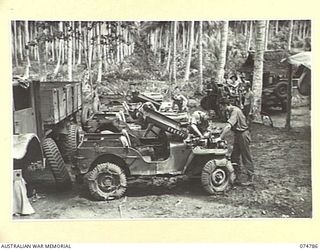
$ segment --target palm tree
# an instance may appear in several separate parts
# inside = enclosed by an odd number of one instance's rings
[[[72,81],[72,68],[73,64],[72,62],[73,56],[72,52],[73,48],[72,35],[72,30],[73,22],[71,21],[69,22],[68,31],[68,51],[67,49],[68,54],[67,59],[68,57],[68,80],[71,81]]]
[[[290,51],[291,49],[292,38],[293,32],[293,20],[290,20],[289,27],[288,43],[287,50]]]
[[[191,21],[190,31],[189,46],[188,58],[187,59],[186,67],[184,79],[185,82],[189,81],[190,67],[192,56],[192,52],[194,41],[194,21]]]
[[[257,21],[256,26],[256,31],[255,48],[256,48],[254,60],[254,66],[253,79],[252,88],[254,95],[254,105],[253,110],[254,114],[254,119],[259,122],[261,110],[261,104],[263,73],[263,63],[264,53],[265,39],[265,35],[266,21]]]
[[[63,47],[62,48],[63,44],[63,39],[62,35],[63,31],[63,23],[61,20],[59,23],[59,33],[60,31],[59,44],[58,50],[57,63],[53,74],[54,76],[54,77],[58,74],[61,63]]]
[[[202,38],[203,32],[203,23],[201,20],[199,23],[199,91],[202,92],[203,88],[203,47],[202,43],[203,37]]]
[[[25,21],[25,36],[26,52],[27,64],[25,73],[25,77],[28,78],[29,76],[29,70],[31,66],[29,52],[29,30],[28,21]]]
[[[220,49],[218,65],[217,70],[217,79],[220,84],[223,80],[224,76],[224,71],[226,60],[227,45],[228,37],[228,21],[223,21],[221,24],[220,28],[221,30]]]
[[[173,76],[174,84],[178,83],[177,82],[176,75],[176,65],[177,49],[177,28],[178,22],[176,21],[173,22],[174,27],[173,38]]]
[[[97,83],[100,84],[102,79],[102,56],[101,39],[101,24],[99,21],[96,26],[97,36],[97,43],[98,59],[98,68]]]

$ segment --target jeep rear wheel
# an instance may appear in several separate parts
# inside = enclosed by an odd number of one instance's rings
[[[67,169],[64,161],[56,144],[52,138],[46,138],[43,143],[43,150],[46,161],[52,172],[56,182],[57,187],[60,189],[67,189],[71,188],[71,181],[69,173]]]
[[[127,186],[127,179],[125,174],[123,170],[118,166],[112,163],[106,162],[108,163],[103,163],[99,164],[95,167],[88,173],[86,177],[88,182],[88,186],[90,194],[97,200],[108,200],[116,198],[120,198],[125,193]]]
[[[201,183],[205,191],[209,193],[209,194],[213,194],[216,192],[222,192],[227,190],[233,182],[235,180],[235,176],[231,162],[228,161],[226,166],[217,166],[215,160],[209,160],[205,165],[202,171],[201,176]]]
[[[71,162],[72,158],[72,157],[76,151],[77,147],[79,143],[79,130],[77,125],[73,124],[68,127],[68,132],[67,134],[62,136],[60,146],[63,157],[66,162]]]

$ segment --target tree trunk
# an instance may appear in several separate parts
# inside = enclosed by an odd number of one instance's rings
[[[101,84],[102,76],[102,57],[101,40],[101,26],[100,22],[98,22],[96,27],[97,35],[97,44],[98,60],[98,70],[97,83],[98,85]]]
[[[293,20],[290,20],[289,27],[288,43],[287,50],[290,51],[291,49],[292,38],[293,30]]]
[[[107,54],[107,38],[104,38],[103,41],[104,41],[103,48],[103,62],[105,71],[107,71],[108,67],[107,56],[108,52]],[[107,36],[107,24],[105,21],[102,26],[103,27],[102,31],[103,29],[103,35],[106,36]]]
[[[117,50],[117,55],[116,60],[117,58],[116,62],[119,63],[121,62],[120,55],[120,26],[118,21],[116,30],[117,42],[117,48],[116,52]]]
[[[288,81],[289,83],[287,91],[288,91],[287,94],[288,98],[287,96],[287,111],[286,122],[285,126],[288,131],[291,129],[291,123],[290,125],[291,119],[291,112],[292,94],[292,80],[293,74],[292,70],[292,66],[290,63],[289,68],[289,77]]]
[[[57,63],[53,74],[54,78],[57,74],[59,70],[61,62],[62,57],[63,45],[63,39],[64,38],[60,37],[59,42],[59,47],[58,52]],[[59,31],[62,32],[63,32],[63,22],[59,22]]]
[[[65,60],[65,45],[66,43],[64,39],[62,39],[62,43],[61,58],[61,64],[64,64]],[[64,25],[62,26],[63,30],[62,31],[64,37],[66,33],[65,34],[65,30]]]
[[[88,30],[89,28],[88,34],[89,32],[88,37],[88,66],[90,72],[91,70],[92,62],[93,46],[93,40],[92,42],[93,36],[93,27],[92,23],[87,24],[89,25]]]
[[[188,58],[187,59],[186,68],[185,72],[184,81],[187,82],[189,81],[190,70],[190,66],[192,57],[192,52],[194,40],[194,21],[191,21],[190,31],[189,46]]]
[[[261,120],[260,112],[261,114],[261,99],[262,95],[263,77],[263,61],[264,55],[265,39],[265,35],[266,21],[257,21],[256,28],[256,42],[255,46],[254,67],[252,87],[252,88],[254,96],[254,101],[253,112],[254,118],[257,122]]]
[[[111,64],[112,63],[111,58],[110,46],[109,39],[109,33],[110,35],[109,26],[109,22],[106,22],[106,38],[107,36],[106,41],[106,57],[107,63]]]
[[[160,27],[159,36],[159,45],[158,58],[159,56],[158,61],[160,63],[162,63],[161,59],[162,53],[161,54],[162,48],[162,38],[163,26]]]
[[[244,26],[244,36],[246,37],[246,41],[247,40],[248,34],[248,21],[245,21]],[[246,42],[247,45],[247,41]]]
[[[171,41],[169,39],[171,34],[170,30],[168,30],[167,37],[168,54],[167,58],[166,71],[167,72],[171,71],[170,70],[171,56]]]
[[[186,40],[186,33],[185,26],[185,22],[182,22],[182,52],[183,58],[185,58],[185,54]]]
[[[48,54],[47,41],[46,41],[43,39],[39,39],[37,42],[37,47],[36,45],[37,51],[37,55],[39,67],[40,77],[40,81],[42,81],[46,80],[47,70],[47,62]],[[38,27],[38,36],[43,37],[45,37],[47,34],[47,30],[42,28],[43,27]]]
[[[297,24],[299,33],[299,37],[302,38],[303,38],[303,28],[302,21],[297,21]]]
[[[78,26],[79,24],[78,28],[79,36],[78,40],[79,38],[78,53],[78,57],[77,64],[80,65],[81,65],[82,53],[82,34],[81,21],[79,21]]]
[[[224,79],[225,68],[226,60],[227,49],[228,33],[228,21],[223,21],[221,24],[221,29],[220,27],[221,32],[220,47],[219,55],[219,59],[217,67],[217,75],[218,83],[222,83]]]
[[[72,45],[72,63],[74,67],[76,63],[76,37],[75,39],[76,32],[75,25],[75,21],[72,21],[72,29],[71,33]]]
[[[123,62],[124,57],[123,48],[123,33],[122,22],[119,22],[119,39],[120,37],[119,41],[120,57],[120,62]]]
[[[203,22],[201,21],[199,21],[199,54],[199,91],[202,92],[203,90],[203,48],[202,44],[203,26]]]
[[[54,62],[55,60],[55,39],[52,37],[54,37],[53,34],[53,27],[51,24],[50,29],[50,34],[52,38],[51,45],[51,61]]]
[[[114,50],[112,50],[112,42],[110,42],[109,45],[109,50],[110,60],[113,65],[115,62],[115,58],[114,60],[115,54]],[[109,25],[109,35],[113,34],[112,33],[112,22],[110,22]]]
[[[15,66],[19,66],[18,57],[17,52],[18,54],[17,41],[17,21],[12,21],[13,23],[13,31],[14,35],[13,33],[14,37],[13,42],[14,43],[13,50],[15,65]]]
[[[306,33],[307,25],[307,21],[303,21],[303,39],[307,37],[306,36],[307,32]]]
[[[263,50],[268,50],[268,43],[269,29],[269,22],[267,19],[266,23],[265,34],[265,49]]]
[[[247,50],[248,52],[251,48],[252,37],[253,31],[253,21],[250,21],[250,23],[248,35],[247,48],[246,46]]]
[[[73,22],[71,21],[69,22],[68,33],[68,81],[72,81],[73,77],[72,75],[73,63],[73,45],[72,32]]]
[[[277,19],[275,22],[275,34],[277,35],[279,31],[279,22]]]
[[[176,75],[176,65],[177,43],[177,28],[178,22],[176,21],[173,22],[174,27],[173,36],[173,76],[174,84],[178,83],[177,82]]]
[[[27,63],[25,73],[25,78],[29,78],[30,72],[31,63],[30,63],[29,46],[29,32],[28,21],[23,22],[25,23],[25,43],[27,48],[26,51],[26,55]]]
[[[22,64],[24,59],[23,54],[23,45],[22,34],[22,30],[21,32],[22,28],[20,23],[17,27],[18,31],[18,35],[19,49],[19,55],[20,61]]]

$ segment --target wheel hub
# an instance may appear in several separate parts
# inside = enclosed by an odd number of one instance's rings
[[[97,181],[98,185],[101,190],[109,192],[115,189],[116,189],[116,181],[115,177],[117,176],[106,174],[100,174]]]
[[[223,170],[219,169],[215,170],[211,175],[211,177],[213,184],[217,186],[223,184],[225,182],[226,178],[226,174]]]

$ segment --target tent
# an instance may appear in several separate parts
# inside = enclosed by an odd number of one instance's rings
[[[291,65],[299,66],[303,68],[302,70],[303,70],[298,82],[298,89],[301,95],[308,96],[312,95],[311,94],[311,52],[302,52],[295,55],[289,57],[285,59],[282,60],[285,61]]]
[[[296,54],[287,58],[282,60],[282,61],[286,61],[290,64],[298,66],[302,65],[311,70],[311,52],[302,52],[297,54]]]
[[[311,52],[302,52],[297,54],[296,54],[286,58],[282,59],[281,62],[287,62],[289,65],[289,81],[288,96],[287,117],[286,126],[289,130],[290,128],[291,110],[291,99],[292,95],[291,90],[292,92],[292,67],[295,66],[303,66],[303,71],[299,79],[298,85],[298,89],[301,94],[304,95],[311,95]]]

